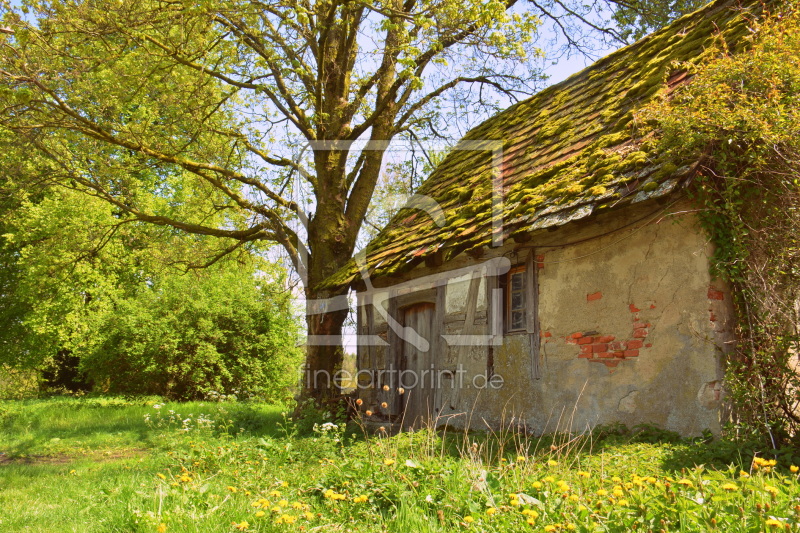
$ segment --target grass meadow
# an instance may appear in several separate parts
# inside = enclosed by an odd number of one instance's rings
[[[539,438],[509,431],[478,433],[421,431],[392,436],[364,431],[358,423],[343,424],[324,420],[289,421],[281,407],[252,403],[165,403],[156,398],[58,397],[49,399],[0,402],[0,531],[75,532],[253,532],[316,531],[344,532],[543,531],[621,532],[634,531],[710,531],[741,532],[800,531],[800,458],[788,449],[775,454],[745,444],[699,438],[690,441],[654,428],[597,428],[589,435],[560,434]]]

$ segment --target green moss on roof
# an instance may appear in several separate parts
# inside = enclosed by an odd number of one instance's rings
[[[679,168],[651,152],[653,143],[635,136],[633,112],[646,102],[665,94],[687,79],[685,64],[698,61],[719,32],[735,47],[747,32],[748,20],[737,0],[719,0],[628,47],[616,51],[568,79],[514,105],[468,132],[463,141],[496,140],[503,143],[502,177],[506,188],[503,209],[504,236],[559,225],[602,209],[617,208],[669,189]],[[398,213],[367,248],[367,264],[371,278],[404,272],[439,250],[446,261],[465,251],[491,243],[492,219],[492,154],[488,151],[460,150],[456,147],[417,191],[436,200],[445,213],[447,224],[440,228],[424,213],[408,221],[411,212],[405,209]],[[361,278],[354,260],[324,283],[323,287],[345,286]],[[752,0],[742,3],[751,14],[761,9],[761,3]]]

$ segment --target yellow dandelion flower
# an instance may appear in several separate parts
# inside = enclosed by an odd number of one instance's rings
[[[588,478],[590,477],[590,473],[585,471],[578,471],[577,474],[579,477]]]
[[[548,476],[544,478],[544,481],[551,483],[555,482],[555,478],[552,476]]]
[[[629,504],[628,500],[622,499],[617,502],[617,503],[618,506],[623,507],[627,507]]]
[[[529,517],[530,518],[535,520],[539,517],[539,513],[537,511],[530,509],[526,509],[522,511],[522,514]]]
[[[742,470],[739,474],[741,478],[742,477],[745,478],[750,477],[750,474],[747,472]]]
[[[497,509],[493,507],[489,507],[486,511],[487,516],[491,516],[497,513]]]
[[[167,527],[166,524],[162,523],[161,523],[157,526],[156,531],[159,533],[164,533],[167,531]]]
[[[468,515],[463,518],[464,522],[470,524],[474,522],[475,520],[473,517]]]
[[[235,493],[239,491],[238,490],[236,487],[231,486],[227,486],[227,490],[231,492],[231,493]]]
[[[726,491],[734,491],[738,490],[738,486],[736,484],[728,482],[730,483],[721,484],[720,488]]]
[[[276,504],[280,507],[285,508],[289,506],[289,502],[287,500],[283,499]]]
[[[623,496],[624,496],[624,494],[622,490],[617,490],[619,489],[612,491],[613,496],[619,498]]]
[[[558,464],[558,462],[554,460],[548,460],[547,464],[550,466],[557,466]]]
[[[601,489],[597,491],[597,495],[600,497],[604,497],[608,495],[608,491],[604,489]]]
[[[658,480],[654,477],[651,476],[646,478],[646,481],[651,484],[655,484],[657,481]]]
[[[273,497],[280,497],[281,495],[280,491],[274,490],[270,492],[270,496]]]
[[[288,524],[292,524],[296,522],[297,518],[296,516],[292,515],[285,514],[281,516],[283,523]]]
[[[265,516],[266,513],[264,511],[260,510],[255,513],[255,517],[260,518],[264,516]]]
[[[353,498],[353,502],[356,503],[363,503],[368,501],[368,496],[364,495],[360,495]]]
[[[766,520],[765,524],[769,527],[778,528],[782,528],[784,524],[780,521],[776,519],[772,518]]]
[[[391,466],[391,465],[395,464],[395,460],[386,458],[388,459],[384,459],[383,463],[387,466]]]
[[[519,455],[521,456],[517,456],[516,461],[519,462],[526,462],[527,460],[527,458],[526,457]]]
[[[344,500],[346,499],[346,495],[344,494],[337,493],[332,496],[333,501],[334,500]]]
[[[173,487],[175,487],[179,486],[179,483],[178,482],[175,482],[171,483],[172,488]]]
[[[532,484],[532,487],[537,490],[542,488],[542,483],[537,481]]]
[[[570,523],[565,526],[565,528],[568,530],[576,530],[576,528],[575,524]]]
[[[303,508],[303,504],[299,502],[296,501],[291,504],[291,506],[292,508],[297,509],[301,509]]]
[[[569,496],[569,500],[575,502],[579,501],[580,499],[578,495],[574,494],[573,494]]]
[[[676,482],[680,485],[682,485],[688,487],[692,487],[693,485],[692,481],[689,480],[685,478],[683,478]]]
[[[307,511],[303,513],[304,518],[309,521],[313,519],[314,517],[313,513]]]
[[[243,522],[237,524],[236,522],[233,522],[234,527],[239,530],[244,531],[248,529],[250,524],[246,521],[241,521]]]
[[[552,532],[557,530],[558,529],[557,526],[551,524],[547,524],[549,525],[544,526],[544,531],[547,532]]]
[[[187,483],[191,481],[191,477],[187,475],[182,475],[180,478],[181,481],[185,483]]]
[[[775,495],[778,493],[778,489],[772,486],[767,485],[767,486],[764,487],[764,490],[768,492],[772,495],[774,496]]]
[[[617,476],[615,476],[611,478],[611,481],[615,483],[621,483],[622,481],[622,479]]]
[[[800,469],[800,467],[799,467],[795,465],[791,465],[790,467],[790,471],[793,473],[797,473]]]
[[[157,473],[156,475],[161,479],[164,480],[166,479],[166,477],[165,475],[161,473]]]

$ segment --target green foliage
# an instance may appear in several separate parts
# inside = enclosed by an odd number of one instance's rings
[[[735,431],[768,433],[774,446],[780,438],[795,435],[800,428],[798,408],[800,382],[794,357],[800,347],[800,195],[800,96],[800,15],[796,2],[785,2],[778,11],[752,23],[753,32],[738,54],[730,49],[721,38],[706,60],[693,69],[692,81],[671,98],[647,107],[641,115],[661,132],[660,148],[677,163],[702,160],[704,167],[693,192],[701,208],[700,219],[715,246],[711,273],[731,283],[734,289],[738,340],[736,352],[729,362],[728,386],[738,410]]]
[[[679,17],[696,10],[707,4],[708,0],[661,0],[650,2],[614,2],[616,6],[614,12],[613,19],[622,30],[622,35],[629,40],[637,40],[651,32],[659,29]]]
[[[291,315],[290,293],[283,288],[282,280],[270,280],[265,272],[259,280],[248,265],[224,262],[207,270],[180,275],[173,274],[138,289],[135,294],[116,302],[114,310],[93,320],[92,329],[94,341],[87,339],[81,366],[98,388],[119,393],[156,394],[171,398],[192,399],[217,395],[254,395],[280,402],[291,397],[297,383],[301,354],[297,346],[299,339],[298,324]]]
[[[56,373],[64,370],[61,361],[74,360],[97,389],[127,393],[151,393],[184,399],[215,395],[256,395],[278,402],[292,396],[300,361],[298,320],[294,316],[284,270],[255,257],[259,250],[243,248],[238,256],[223,259],[205,269],[185,271],[181,266],[220,253],[220,241],[209,238],[189,237],[159,227],[139,223],[124,216],[107,203],[69,191],[50,188],[33,195],[16,195],[12,206],[0,212],[0,274],[14,280],[0,294],[4,328],[0,330],[0,362],[16,372],[51,370]]]

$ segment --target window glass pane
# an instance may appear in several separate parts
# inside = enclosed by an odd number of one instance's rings
[[[520,311],[512,311],[511,316],[511,329],[515,330],[524,329],[524,312]]]
[[[519,272],[521,273],[516,273],[512,274],[511,279],[512,280],[511,287],[511,291],[519,291],[523,290],[523,286],[524,280],[523,273]]]
[[[524,292],[512,292],[511,297],[511,310],[519,310],[524,308]]]

